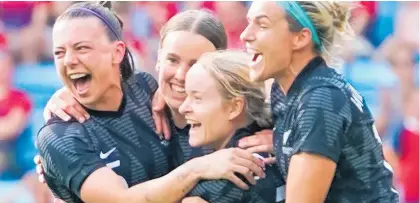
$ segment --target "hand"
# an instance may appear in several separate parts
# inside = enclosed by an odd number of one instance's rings
[[[246,183],[236,176],[235,173],[239,173],[243,175],[248,181],[250,183],[254,185],[256,184],[256,180],[254,178],[254,174],[261,178],[265,178],[265,174],[263,169],[264,165],[263,161],[255,157],[249,152],[245,150],[237,148],[231,148],[227,149],[223,149],[207,155],[193,159],[195,163],[192,165],[196,168],[199,175],[202,179],[218,180],[216,179],[225,179],[230,181],[242,189],[246,190],[250,188]]]
[[[41,183],[46,183],[45,179],[44,174],[43,168],[41,163],[41,159],[40,155],[36,155],[34,158],[34,162],[36,165],[36,172],[38,176],[38,181]]]
[[[274,154],[273,143],[273,131],[271,130],[265,130],[258,132],[254,135],[242,138],[239,142],[238,145],[242,148],[247,150],[252,153],[261,152],[266,152],[272,154]],[[265,158],[264,161],[267,164],[273,164],[276,162],[276,158],[273,156],[274,157]]]
[[[68,121],[72,118],[69,116],[71,116],[77,119],[81,123],[89,119],[89,115],[77,100],[75,99],[67,88],[62,88],[54,93],[50,100],[48,102],[44,110],[44,118],[47,122],[51,117],[53,113],[63,120]]]
[[[161,93],[160,88],[158,88],[155,93],[152,100],[152,108],[153,118],[155,122],[157,134],[162,135],[162,133],[166,140],[169,140],[171,136],[171,130],[168,118],[165,111],[166,103]]]
[[[188,198],[184,198],[181,203],[209,203],[203,199],[199,197],[186,197]]]

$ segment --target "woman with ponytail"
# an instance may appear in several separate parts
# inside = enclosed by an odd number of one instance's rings
[[[241,35],[241,39],[246,42],[247,49],[253,56],[250,75],[253,80],[260,82],[271,78],[275,80],[271,92],[271,104],[275,126],[274,131],[274,149],[280,171],[286,181],[286,202],[312,203],[331,202],[374,202],[383,203],[398,202],[398,195],[392,185],[392,171],[383,156],[381,142],[375,127],[373,118],[362,96],[330,66],[336,68],[341,40],[351,39],[352,33],[349,22],[349,9],[347,3],[324,1],[254,1],[248,13],[249,24]]]

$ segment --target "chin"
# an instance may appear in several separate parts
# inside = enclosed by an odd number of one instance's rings
[[[263,82],[268,79],[270,79],[264,75],[263,72],[250,71],[250,77],[251,81],[256,82]]]
[[[199,141],[200,140],[195,139],[190,137],[189,140],[189,145],[193,147],[199,147],[203,145],[204,145],[204,143]]]

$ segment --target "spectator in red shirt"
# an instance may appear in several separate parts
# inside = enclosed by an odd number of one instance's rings
[[[226,30],[228,41],[228,48],[235,49],[240,48],[244,48],[244,44],[240,39],[240,35],[248,24],[246,16],[248,9],[247,2],[234,1],[218,1],[214,3],[215,12],[220,19],[224,25]]]
[[[5,51],[0,51],[0,129],[0,179],[16,179],[23,175],[28,169],[20,168],[24,165],[19,160],[19,155],[24,153],[22,152],[17,153],[16,146],[19,142],[18,139],[21,135],[25,134],[30,136],[30,131],[28,134],[27,127],[28,119],[31,108],[31,104],[29,99],[25,93],[14,89],[11,86],[12,70],[13,66],[12,57]]]
[[[410,95],[406,101],[404,107],[404,119],[402,123],[400,132],[390,139],[384,147],[385,156],[389,161],[395,172],[395,182],[401,189],[402,203],[419,203],[419,123],[419,89],[417,88],[412,90]]]

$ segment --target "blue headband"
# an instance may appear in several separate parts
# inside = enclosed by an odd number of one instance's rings
[[[74,8],[70,10],[82,10],[94,15],[103,21],[110,29],[114,34],[118,40],[121,40],[115,29],[109,24],[107,20],[98,13],[90,9],[89,9],[82,7],[77,7],[79,8]]]
[[[311,31],[312,35],[312,40],[315,44],[317,49],[320,50],[322,46],[320,39],[315,29],[311,20],[302,7],[295,1],[276,1],[277,5],[283,8],[290,15],[302,26],[309,29]]]

